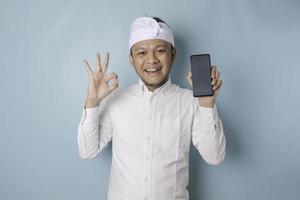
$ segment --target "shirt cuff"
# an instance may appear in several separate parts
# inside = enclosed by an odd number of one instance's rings
[[[95,122],[98,121],[99,115],[99,106],[94,107],[90,108],[85,108],[85,106],[82,108],[84,109],[84,113],[85,119],[91,121]]]
[[[202,116],[203,117],[207,120],[211,122],[218,122],[220,119],[219,118],[216,104],[214,104],[213,108],[205,107],[199,105],[199,109],[200,113]]]

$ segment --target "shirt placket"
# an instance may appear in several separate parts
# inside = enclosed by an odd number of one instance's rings
[[[157,95],[152,94],[149,100],[149,104],[148,122],[148,126],[149,128],[147,132],[146,138],[146,142],[145,161],[146,165],[145,170],[146,170],[144,174],[144,192],[145,190],[144,196],[144,200],[150,200],[152,176],[151,177],[152,171],[152,165],[153,151],[154,133],[155,129],[156,111]]]

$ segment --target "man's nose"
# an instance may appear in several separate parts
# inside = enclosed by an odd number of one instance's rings
[[[158,61],[156,54],[153,52],[154,53],[149,53],[148,56],[147,62],[150,63],[157,63]]]

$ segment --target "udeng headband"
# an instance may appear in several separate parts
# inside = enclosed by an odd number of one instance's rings
[[[160,22],[158,22],[154,19],[149,17],[140,17],[135,20],[132,24],[130,29],[129,42],[129,51],[133,45],[138,42],[143,40],[152,39],[161,39],[166,41],[170,43],[175,47],[174,42],[174,37],[172,31],[168,25],[164,23]]]

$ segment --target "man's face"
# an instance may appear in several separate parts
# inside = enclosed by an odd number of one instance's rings
[[[138,42],[132,47],[130,57],[129,55],[131,64],[135,69],[135,70],[138,75],[143,81],[150,91],[154,91],[154,90],[162,85],[168,80],[168,76],[170,71],[172,62],[175,61],[176,49],[171,50],[171,44],[163,40],[159,39],[148,39],[150,40],[145,40]]]

